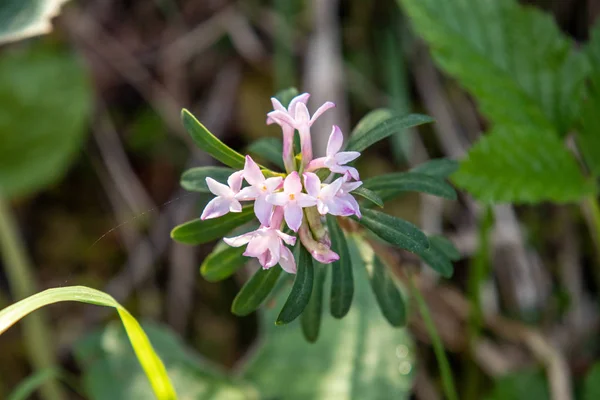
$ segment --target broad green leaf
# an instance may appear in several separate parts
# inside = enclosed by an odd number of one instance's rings
[[[252,205],[242,207],[242,211],[238,213],[230,213],[218,218],[204,220],[198,219],[187,222],[177,226],[171,232],[171,238],[181,243],[195,245],[206,243],[223,237],[232,230],[237,227],[250,221],[255,217]]]
[[[339,226],[335,216],[328,214],[326,218],[329,231],[331,238],[331,249],[337,253],[341,258],[331,264],[332,272],[330,307],[331,314],[336,318],[343,318],[348,312],[352,304],[354,289],[353,269],[348,247],[345,236],[342,230]]]
[[[64,377],[62,371],[56,368],[48,368],[37,371],[19,383],[17,387],[9,393],[7,400],[26,400],[32,397],[36,390],[43,386],[46,382]]]
[[[0,54],[0,139],[0,191],[5,197],[22,196],[39,190],[61,178],[80,150],[86,134],[91,108],[92,93],[88,76],[80,60],[72,54],[60,49],[48,46],[35,45],[8,49]]]
[[[148,338],[134,317],[113,298],[109,295],[103,292],[83,286],[73,286],[46,290],[22,300],[0,311],[0,335],[11,326],[30,313],[44,306],[65,301],[74,301],[115,308],[121,318],[122,323],[126,331],[136,356],[150,382],[155,396],[160,400],[173,400],[177,397],[161,359],[157,356]]]
[[[360,196],[368,200],[372,203],[380,207],[383,207],[384,205],[383,201],[380,196],[376,193],[375,192],[363,187],[360,187],[352,191],[352,193]]]
[[[227,184],[227,178],[236,170],[224,167],[207,166],[203,167],[197,167],[189,169],[182,174],[180,183],[183,188],[189,191],[192,191],[204,193],[211,193],[206,183],[206,178],[210,177],[223,184]]]
[[[306,340],[313,343],[317,341],[319,334],[321,324],[322,314],[323,292],[325,280],[327,276],[327,272],[330,267],[326,265],[313,261],[314,273],[314,281],[313,288],[310,300],[303,312],[301,316],[301,325],[303,334]]]
[[[109,324],[105,329],[93,332],[77,343],[74,352],[77,363],[82,371],[82,383],[88,399],[93,400],[148,400],[153,399],[150,387],[143,378],[143,372],[136,364],[134,355],[128,346],[126,336],[122,328],[116,324]],[[193,349],[185,345],[182,340],[166,327],[157,324],[145,323],[144,328],[155,347],[157,353],[164,362],[172,382],[181,400],[259,400],[259,395],[252,386],[235,378],[226,376],[225,372],[204,358]]]
[[[285,170],[285,168],[282,157],[283,149],[283,144],[281,139],[277,138],[268,137],[257,140],[248,147],[248,152],[255,154],[272,163],[278,167],[282,170]]]
[[[429,248],[429,242],[427,236],[415,226],[409,222],[399,218],[378,211],[367,209],[362,209],[362,219],[353,218],[383,240],[393,245],[411,252],[419,254],[425,251]]]
[[[493,386],[491,393],[484,399],[489,400],[519,400],[523,399],[532,400],[549,400],[551,399],[546,378],[543,371],[535,369],[529,369],[514,372],[497,379]]]
[[[360,123],[355,130],[354,130],[346,147],[346,151],[362,151],[369,147],[373,144],[385,138],[409,128],[434,121],[430,117],[423,115],[415,114],[411,114],[406,116],[393,116],[380,122],[371,128],[372,121],[369,121],[361,126]],[[365,130],[365,125],[368,129]]]
[[[49,33],[52,29],[51,19],[59,14],[62,5],[69,0],[3,0],[0,3],[0,43],[6,43],[16,41],[35,36]]]
[[[452,258],[448,255],[449,251],[453,258],[456,254],[452,252],[452,249],[448,247],[448,243],[440,240],[434,237],[435,238],[429,238],[430,245],[428,249],[419,251],[417,253],[429,266],[445,278],[449,278],[453,275],[454,267],[453,269]]]
[[[584,379],[583,392],[582,400],[594,400],[600,398],[600,363],[596,363],[589,371]]]
[[[445,198],[455,200],[457,196],[455,190],[447,182],[442,179],[430,176],[425,174],[413,172],[400,172],[377,176],[366,180],[363,183],[364,188],[371,190],[380,195],[383,200],[389,200],[403,193],[413,191],[426,193]]]
[[[232,304],[231,310],[233,314],[240,316],[244,316],[249,314],[256,310],[264,301],[269,295],[277,282],[282,270],[280,266],[278,265],[266,270],[261,268],[249,279],[236,296]]]
[[[205,151],[217,160],[230,167],[239,170],[244,168],[245,161],[245,157],[229,147],[216,137],[205,127],[187,110],[183,108],[182,113],[182,119],[184,126],[198,147]]]
[[[582,107],[582,114],[580,120],[577,141],[579,149],[584,157],[586,164],[590,170],[596,177],[600,177],[600,111],[600,75],[600,24],[597,23],[592,32],[590,41],[586,49],[586,53],[592,67],[588,95]]]
[[[470,150],[466,159],[462,161],[459,171],[452,175],[452,179],[456,185],[466,190],[479,200],[486,202],[536,203],[542,201],[573,202],[595,192],[596,186],[584,177],[575,159],[560,139],[547,132],[541,132],[537,129],[526,127],[498,128],[481,138]]]
[[[458,1],[436,0],[398,0],[408,15],[415,29],[429,44],[434,58],[441,68],[456,79],[475,96],[483,113],[495,124],[533,126],[547,134],[557,131],[565,135],[571,127],[583,94],[585,76],[588,70],[587,62],[582,55],[574,51],[571,41],[560,30],[551,15],[536,9],[519,5],[516,0],[468,0]]]
[[[429,237],[430,244],[434,246],[444,254],[449,260],[456,261],[461,258],[461,254],[451,241],[445,237],[440,235],[435,235]]]
[[[377,305],[370,290],[366,271],[356,264],[354,272],[356,284],[352,308],[343,319],[323,318],[318,341],[310,344],[303,340],[298,320],[287,325],[275,326],[272,322],[285,299],[285,295],[276,297],[276,306],[266,310],[261,319],[264,333],[264,339],[241,376],[254,383],[264,399],[307,400],[408,400],[412,392],[412,380],[416,369],[413,343],[407,330],[392,328],[376,309]],[[351,246],[351,255],[353,259],[360,257],[355,246]]]
[[[296,261],[297,267],[297,271],[291,291],[286,301],[277,318],[276,325],[283,325],[289,323],[301,315],[310,300],[313,288],[314,278],[314,270],[311,256],[303,245],[299,241]]]
[[[242,247],[235,247],[225,246],[218,249],[216,248],[205,258],[200,268],[201,274],[207,281],[216,282],[227,278],[233,274],[246,263],[248,259],[243,254],[246,248]]]
[[[442,158],[438,159],[433,159],[427,162],[421,164],[411,169],[410,171],[416,173],[427,175],[434,177],[441,178],[447,178],[459,168],[459,163],[454,160]]]

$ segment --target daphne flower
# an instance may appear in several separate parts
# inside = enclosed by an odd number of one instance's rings
[[[287,126],[292,128],[298,130],[300,136],[303,165],[308,164],[312,159],[312,146],[310,132],[310,128],[317,118],[327,110],[336,106],[331,102],[327,102],[317,109],[311,117],[305,103],[308,99],[308,94],[305,93],[294,98],[287,111],[280,103],[281,107],[277,106],[275,110],[267,114],[268,116],[267,123],[275,122],[283,127]]]
[[[258,165],[253,161],[251,157],[247,155],[243,172],[244,179],[251,185],[243,189],[236,195],[236,199],[245,201],[248,200],[255,200],[254,211],[258,219],[262,225],[268,225],[273,206],[266,201],[266,197],[279,187],[283,179],[282,177],[265,178]]]
[[[316,204],[316,200],[312,197],[302,192],[302,185],[298,172],[294,171],[286,177],[283,187],[283,192],[275,193],[267,196],[266,200],[270,203],[274,205],[283,207],[285,220],[290,229],[296,232],[302,223],[302,216],[303,218],[302,208],[314,206]]]
[[[307,223],[303,223],[298,232],[302,245],[306,248],[314,259],[321,263],[325,264],[329,264],[340,259],[338,254],[331,250],[330,245],[316,241]]]
[[[282,268],[289,273],[296,273],[296,264],[292,253],[285,243],[292,246],[296,243],[296,238],[281,232],[278,228],[281,223],[283,211],[279,208],[272,214],[270,226],[262,226],[258,229],[235,237],[222,239],[228,244],[233,247],[240,247],[247,244],[247,247],[243,255],[250,257],[256,257],[264,269],[268,269],[279,263]]]
[[[316,199],[318,212],[322,215],[329,214],[340,216],[356,215],[360,217],[360,210],[358,204],[350,192],[360,186],[363,182],[346,182],[347,177],[343,176],[337,179],[330,184],[326,185],[322,185],[318,176],[311,172],[305,172],[304,177],[305,186],[309,195]]]
[[[344,165],[354,160],[360,156],[360,152],[352,151],[344,152],[340,152],[343,145],[343,135],[339,127],[334,125],[330,136],[328,142],[326,153],[326,157],[322,157],[312,160],[308,165],[306,169],[308,171],[314,171],[321,168],[327,168],[336,173],[345,174],[349,174],[353,179],[358,180],[360,179],[358,171],[354,168],[349,166]]]
[[[229,176],[227,181],[228,186],[218,182],[212,178],[208,177],[206,178],[206,182],[210,191],[217,196],[208,203],[203,211],[201,218],[202,220],[220,217],[221,216],[229,212],[241,212],[242,208],[240,202],[236,199],[236,195],[240,190],[242,182],[243,171],[238,171]]]

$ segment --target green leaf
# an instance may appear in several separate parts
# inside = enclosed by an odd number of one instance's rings
[[[246,248],[242,247],[235,247],[225,246],[215,250],[205,258],[200,268],[201,274],[207,281],[214,282],[220,281],[226,279],[234,273],[246,263],[248,259],[243,254]]]
[[[479,0],[449,1],[445,0],[400,0],[416,31],[429,43],[434,59],[443,70],[456,79],[475,96],[483,113],[495,124],[534,126],[548,134],[555,130],[565,135],[571,127],[583,94],[583,84],[588,68],[586,60],[573,50],[572,42],[557,27],[552,15],[533,8],[521,6],[514,0],[483,1]],[[531,38],[537,38],[533,44]]]
[[[383,207],[384,205],[383,201],[380,196],[376,193],[368,189],[363,187],[360,187],[352,191],[352,193],[360,196],[368,200],[372,203],[380,207]]]
[[[313,266],[315,270],[313,288],[310,300],[303,312],[301,316],[301,325],[303,334],[306,340],[313,343],[317,341],[319,334],[321,323],[322,315],[323,289],[329,266],[313,261]]]
[[[369,121],[362,124],[359,123],[353,132],[346,147],[346,151],[362,151],[369,147],[373,144],[385,138],[409,128],[434,121],[430,117],[423,115],[415,114],[411,114],[406,116],[393,116],[378,123],[372,127],[373,122]]]
[[[422,250],[417,253],[429,266],[445,278],[449,278],[453,275],[454,267],[453,269],[452,259],[456,255],[448,245],[448,243],[435,238],[429,238],[430,247],[426,250]],[[453,256],[453,257],[449,257],[448,253]]]
[[[600,398],[600,363],[596,363],[590,370],[587,374],[584,380],[583,393],[583,400],[594,400]]]
[[[250,221],[255,217],[252,205],[242,207],[242,211],[238,213],[230,213],[218,218],[204,220],[198,219],[187,222],[177,226],[171,231],[171,238],[181,243],[185,244],[196,245],[206,243],[223,237],[232,230],[237,227]]]
[[[239,316],[244,316],[250,314],[258,308],[269,295],[277,282],[282,270],[278,265],[268,269],[259,269],[242,288],[235,298],[232,304],[231,312]]]
[[[210,177],[223,184],[227,184],[227,178],[236,170],[224,167],[207,166],[203,167],[198,167],[189,169],[182,174],[180,183],[183,188],[189,191],[192,191],[204,193],[211,193],[206,183],[206,178]]]
[[[427,175],[434,177],[441,178],[447,178],[456,171],[459,167],[459,163],[454,160],[443,158],[438,159],[433,159],[427,162],[421,164],[411,169],[410,171],[416,173]]]
[[[155,396],[160,400],[173,400],[177,397],[161,359],[157,356],[148,338],[135,318],[113,298],[109,295],[103,292],[83,286],[73,286],[46,290],[22,300],[0,311],[0,335],[23,317],[44,306],[65,301],[74,301],[115,308],[121,318],[122,323],[126,331],[136,356],[150,382]]]
[[[239,170],[244,168],[245,161],[245,157],[226,145],[216,137],[205,127],[187,110],[183,108],[182,113],[182,118],[184,126],[198,147],[205,151],[217,160],[230,167]]]
[[[23,196],[41,189],[61,178],[73,160],[79,153],[87,131],[87,125],[91,110],[92,92],[87,73],[81,62],[71,53],[48,46],[37,45],[4,50],[0,57],[0,147],[0,192],[6,197]]]
[[[442,252],[447,258],[453,261],[457,261],[461,258],[461,254],[451,241],[445,237],[440,235],[435,235],[433,236],[429,236],[430,245],[432,245]]]
[[[7,400],[26,400],[32,398],[36,390],[37,390],[47,382],[59,378],[64,378],[63,373],[58,368],[48,368],[46,369],[38,370],[19,383],[17,387],[9,393]]]
[[[310,300],[313,288],[314,276],[314,272],[312,258],[304,246],[299,243],[297,253],[297,271],[292,288],[287,300],[282,309],[276,321],[276,325],[281,325],[289,323],[301,315]]]
[[[377,176],[363,181],[363,187],[379,194],[383,200],[387,200],[391,199],[403,193],[411,191],[422,192],[449,199],[455,200],[457,196],[455,190],[447,183],[442,179],[420,173],[410,172],[401,172]]]
[[[548,132],[541,132],[537,129],[526,127],[502,128],[498,127],[490,133],[481,138],[470,150],[466,159],[462,161],[459,171],[452,175],[452,179],[456,185],[466,190],[479,200],[486,202],[536,203],[542,201],[573,202],[595,192],[595,185],[584,177],[575,159],[559,139]]]
[[[16,41],[35,36],[49,33],[52,30],[51,19],[60,13],[61,6],[69,0],[3,0],[0,4],[0,43],[6,43]]]
[[[331,249],[340,256],[339,260],[332,263],[332,277],[331,286],[330,309],[331,314],[336,318],[343,318],[348,312],[352,304],[354,289],[354,282],[352,270],[352,260],[350,257],[348,246],[344,233],[338,224],[335,216],[328,214],[326,218],[329,231],[331,238]]]
[[[417,254],[423,252],[429,248],[429,242],[427,236],[415,226],[409,222],[399,218],[391,216],[382,212],[368,209],[362,209],[362,219],[353,218],[383,240],[393,245]]]
[[[367,258],[362,260],[368,273],[372,290],[374,294],[382,314],[391,325],[397,327],[406,325],[406,313],[404,301],[392,277],[386,267],[369,246],[365,243],[362,247],[368,247]]]
[[[523,399],[534,400],[549,400],[551,399],[546,378],[543,372],[537,369],[528,369],[510,373],[496,380],[493,386],[491,393],[486,398],[486,400],[519,400]]]
[[[277,138],[268,137],[257,140],[248,147],[249,152],[259,156],[275,165],[281,169],[281,170],[285,170],[285,168],[282,157],[283,149],[283,144],[281,139]]]
[[[74,352],[77,363],[82,372],[82,381],[86,396],[91,400],[148,400],[154,398],[149,385],[143,379],[143,372],[136,363],[134,354],[128,346],[126,336],[122,328],[116,324],[109,324],[105,329],[93,332],[75,344]],[[258,400],[259,396],[254,387],[235,378],[226,376],[224,371],[199,354],[192,348],[186,346],[180,338],[166,327],[156,324],[144,323],[143,327],[165,365],[175,388],[181,400],[191,399],[214,400]]]
[[[275,326],[272,322],[285,299],[285,295],[276,297],[276,305],[261,314],[264,337],[243,373],[243,377],[256,385],[263,399],[307,400],[346,400],[381,399],[408,400],[412,392],[412,382],[416,369],[413,343],[407,330],[391,328],[379,312],[375,312],[377,306],[370,289],[365,268],[355,268],[356,284],[352,308],[343,319],[323,318],[318,341],[311,343],[304,342],[298,320],[284,326]],[[361,258],[355,246],[351,246],[351,259]]]

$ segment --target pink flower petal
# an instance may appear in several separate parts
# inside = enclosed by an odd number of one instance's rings
[[[292,253],[289,248],[282,245],[280,251],[280,255],[279,264],[283,270],[291,274],[296,274],[297,270],[296,264]]]
[[[233,192],[234,193],[235,193],[239,192],[241,187],[244,174],[243,170],[239,171],[237,171],[230,175],[227,181],[229,186]]]
[[[263,268],[264,269],[268,269],[266,266],[267,263],[270,256],[269,252],[267,251],[257,257],[259,262]]]
[[[284,211],[283,207],[277,206],[273,210],[269,224],[269,227],[273,228],[278,230],[280,227],[283,220],[284,215]]]
[[[306,172],[302,175],[304,175],[304,185],[306,190],[309,195],[315,198],[319,195],[321,188],[321,182],[318,176],[311,172]]]
[[[307,194],[303,193],[299,193],[297,194],[296,195],[296,203],[302,208],[315,206],[317,202],[316,198]]]
[[[207,177],[206,180],[207,185],[210,191],[214,194],[218,196],[220,196],[229,197],[233,195],[232,190],[226,185],[222,184],[210,177]]]
[[[262,192],[259,188],[258,188],[254,186],[249,186],[244,188],[236,194],[235,198],[239,200],[245,201],[254,200],[263,193]]]
[[[294,118],[296,122],[296,129],[300,129],[298,128],[303,125],[307,127],[310,120],[310,115],[306,105],[304,103],[298,102],[295,108],[295,113]]]
[[[271,102],[274,110],[285,111],[283,112],[287,111],[286,109],[277,98],[273,97],[271,97]]]
[[[223,238],[223,241],[230,246],[235,247],[240,247],[249,243],[251,239],[255,236],[256,232],[257,231],[252,231],[235,237],[229,238]]]
[[[294,194],[298,193],[302,191],[302,184],[299,176],[297,172],[293,171],[292,173],[287,176],[284,182],[284,192],[289,195],[290,194]]]
[[[294,236],[289,235],[277,230],[276,233],[285,243],[292,246],[295,245],[297,238]]]
[[[266,187],[268,192],[271,193],[275,190],[278,189],[284,179],[281,177],[273,177],[265,180],[264,184]]]
[[[260,234],[256,236],[249,242],[245,252],[243,254],[249,257],[257,257],[266,251],[269,247],[269,236]]]
[[[310,172],[323,168],[325,168],[325,162],[327,158],[325,157],[319,157],[321,158],[312,159],[314,160],[310,161],[308,165],[306,166],[305,171]]]
[[[284,209],[284,214],[285,220],[289,228],[296,232],[302,224],[302,220],[303,216],[302,209],[299,205],[294,202],[290,202]]]
[[[327,102],[317,109],[310,120],[310,125],[312,125],[315,121],[315,120],[319,118],[321,114],[322,114],[329,109],[335,107],[335,104],[332,102]]]
[[[280,125],[282,125],[286,124],[290,126],[295,127],[296,123],[295,120],[286,112],[277,110],[271,112],[267,114],[267,122],[270,119],[276,123]]]
[[[346,193],[349,193],[361,186],[363,182],[361,181],[356,181],[354,182],[345,182],[342,186],[342,191]]]
[[[267,196],[266,197],[266,201],[274,205],[279,206],[285,206],[289,201],[289,196],[286,194],[281,192],[279,193],[274,193]]]
[[[266,180],[258,165],[254,162],[250,156],[246,155],[246,159],[244,169],[244,177],[248,183],[253,186],[257,186],[262,185],[262,183]]]
[[[216,218],[226,214],[230,211],[230,205],[231,201],[225,198],[221,197],[216,197],[209,202],[206,206],[201,216],[201,220]]]
[[[321,245],[319,250],[313,250],[310,252],[313,258],[320,262],[324,264],[329,264],[340,259],[339,255],[333,251],[329,248],[323,245]]]
[[[336,154],[335,154],[334,158],[336,162],[340,165],[346,164],[354,160],[360,156],[362,154],[359,152],[354,151],[350,151],[348,152],[340,152]]]
[[[297,104],[301,103],[306,104],[311,94],[307,93],[303,93],[293,98],[290,102],[288,107],[288,111],[292,117],[293,118],[295,118],[296,114],[296,108]]]
[[[334,181],[330,184],[324,186],[321,190],[320,197],[324,199],[327,199],[332,198],[338,193],[342,186],[345,180],[344,177],[340,177]]]
[[[254,211],[257,218],[261,224],[267,226],[269,223],[273,206],[272,204],[266,201],[266,196],[264,195],[256,198],[254,205]]]
[[[341,129],[336,125],[334,125],[327,144],[326,155],[329,157],[334,157],[339,151],[342,147],[344,138]]]
[[[242,207],[239,201],[235,199],[231,199],[230,202],[229,207],[229,211],[232,212],[240,212],[242,211]]]

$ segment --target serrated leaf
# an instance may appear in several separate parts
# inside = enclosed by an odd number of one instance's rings
[[[297,253],[298,254],[296,262],[297,266],[297,271],[291,291],[287,299],[276,320],[276,325],[283,325],[291,322],[301,315],[310,300],[313,288],[314,278],[314,270],[311,256],[303,245],[302,246],[299,241]]]
[[[368,179],[363,182],[363,187],[379,194],[384,201],[391,199],[403,193],[413,191],[426,193],[445,198],[455,200],[457,195],[454,188],[442,179],[419,173],[413,172],[401,172],[382,175]]]
[[[23,196],[39,190],[61,178],[75,157],[79,155],[80,150],[87,133],[87,126],[92,106],[92,92],[89,78],[83,65],[74,54],[49,46],[37,45],[4,50],[0,57],[0,147],[0,191],[4,197]]]
[[[281,139],[268,137],[260,139],[251,144],[248,148],[249,152],[259,156],[268,161],[272,163],[278,167],[282,170],[285,170],[285,168],[282,157],[283,149],[283,144]]]
[[[250,221],[255,217],[252,205],[243,207],[241,212],[237,213],[230,213],[218,218],[204,220],[198,219],[187,222],[177,226],[171,231],[171,238],[181,243],[185,244],[196,245],[206,243],[223,237],[232,230],[237,227]]]
[[[301,325],[303,334],[306,340],[313,343],[317,341],[320,329],[322,316],[323,290],[329,266],[313,261],[314,273],[314,281],[313,288],[310,300],[303,312],[301,316]]]
[[[239,316],[244,316],[249,314],[256,310],[267,298],[275,286],[282,271],[281,266],[277,265],[269,269],[260,268],[246,283],[238,293],[234,299],[231,308],[232,313]]]
[[[584,177],[575,159],[560,140],[549,132],[542,132],[532,127],[524,127],[502,128],[498,127],[480,139],[470,150],[466,159],[461,162],[460,168],[451,178],[457,186],[466,190],[479,200],[486,202],[536,203],[541,201],[574,202],[596,191],[595,184]]]
[[[452,277],[454,270],[452,258],[448,256],[448,247],[438,239],[433,238],[429,238],[430,245],[428,249],[417,252],[421,259],[426,263],[434,270],[444,277],[448,278]]]
[[[348,245],[344,234],[337,221],[335,216],[328,214],[326,218],[331,240],[331,249],[340,256],[339,260],[333,262],[331,266],[332,270],[331,293],[330,302],[330,313],[336,318],[343,318],[348,312],[351,306],[354,292],[354,284],[352,262],[349,253]]]
[[[392,326],[398,327],[406,325],[406,313],[404,301],[392,277],[386,267],[379,258],[372,252],[371,259],[367,261],[363,260],[369,276],[371,287],[377,301],[379,308],[386,319]]]
[[[479,0],[449,1],[445,0],[399,0],[411,20],[415,29],[429,44],[435,60],[442,69],[455,78],[476,97],[483,113],[496,124],[525,125],[535,126],[545,131],[555,130],[563,134],[571,127],[583,94],[583,82],[588,69],[585,59],[573,50],[571,41],[560,31],[551,15],[530,7],[521,6],[514,0],[483,1]],[[533,44],[531,38],[537,38]]]
[[[368,200],[372,203],[380,207],[384,207],[384,203],[381,197],[376,193],[375,192],[363,187],[360,187],[352,191],[352,193],[360,196]]]
[[[52,29],[51,20],[60,13],[61,6],[69,0],[3,0],[0,4],[0,44],[16,41],[35,36],[49,33]]]
[[[433,159],[419,165],[415,167],[410,170],[411,172],[418,173],[434,177],[441,178],[447,178],[459,168],[459,161],[443,158],[438,159]]]
[[[351,217],[383,240],[393,245],[411,252],[416,253],[423,252],[429,248],[429,242],[426,235],[414,225],[407,221],[381,212],[369,209],[361,209],[362,213],[362,218]]]
[[[182,113],[182,119],[184,126],[198,147],[205,151],[217,160],[230,167],[239,170],[244,168],[245,161],[245,157],[229,147],[216,137],[205,127],[187,110],[183,108]]]
[[[406,129],[434,121],[433,119],[425,115],[415,114],[411,114],[406,116],[393,116],[378,123],[371,127],[373,122],[366,123],[362,125],[359,124],[350,137],[346,147],[346,151],[362,151],[377,142],[381,140]]]
[[[233,274],[246,263],[248,259],[243,254],[246,248],[242,247],[232,247],[226,246],[215,250],[205,258],[200,268],[201,274],[207,281],[216,282],[227,278]]]
[[[434,245],[438,249],[449,259],[453,261],[457,261],[461,258],[461,254],[451,241],[445,237],[440,235],[429,236],[430,245]]]
[[[207,166],[203,167],[198,167],[192,168],[184,172],[181,177],[180,183],[183,188],[189,191],[192,191],[204,193],[211,193],[206,183],[206,178],[210,177],[221,183],[226,184],[227,182],[227,178],[236,171],[234,169],[224,167]]]

